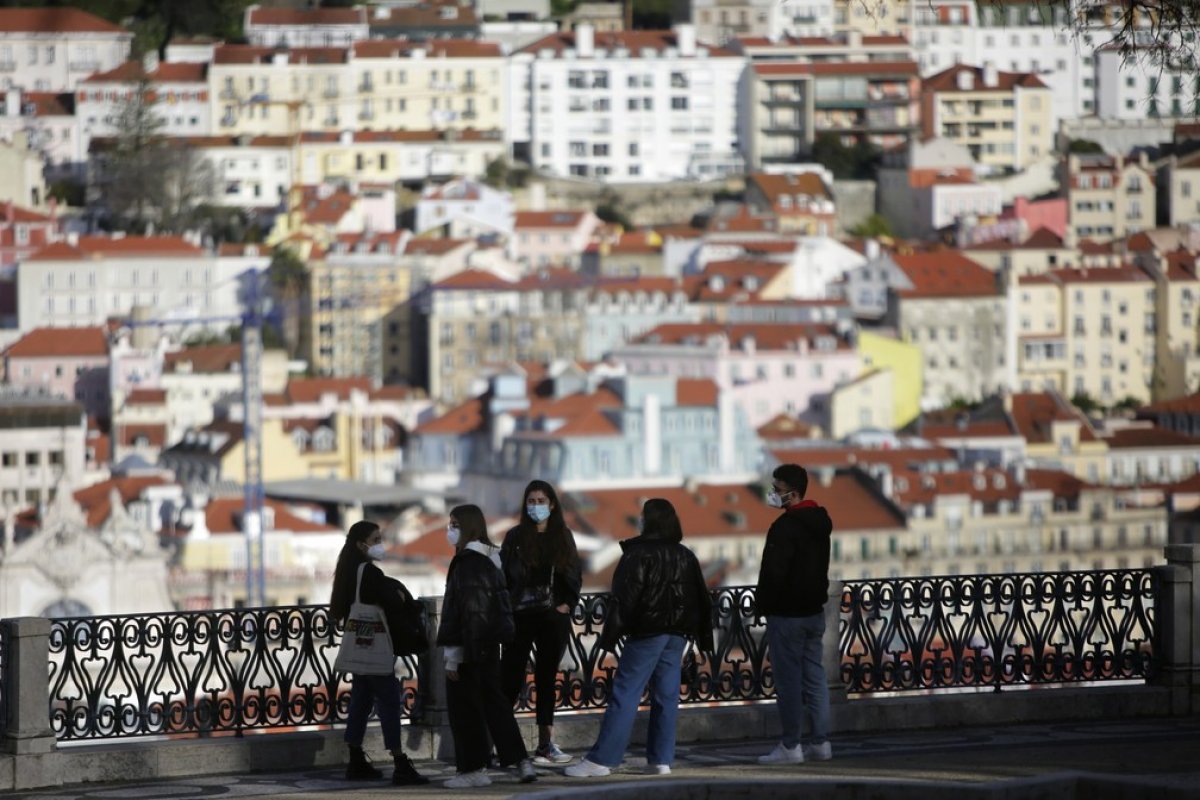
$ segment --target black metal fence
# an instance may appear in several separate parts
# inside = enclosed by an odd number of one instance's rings
[[[348,710],[349,682],[332,668],[341,634],[340,624],[330,620],[325,606],[294,607],[55,619],[50,624],[50,723],[59,740],[105,739],[170,734],[215,735],[259,729],[282,729],[344,722]],[[402,682],[405,714],[410,715],[418,694],[415,677]],[[405,659],[411,675],[416,676],[416,659]]]
[[[840,643],[842,681],[851,693],[989,686],[999,691],[1002,686],[1144,679],[1150,671],[1155,620],[1155,580],[1149,569],[1056,573],[954,576],[849,582],[842,597]]]
[[[341,633],[321,606],[53,619],[50,638],[50,721],[59,740],[85,740],[172,734],[213,735],[343,723],[348,708],[349,684],[332,667]],[[1150,669],[1155,621],[1155,585],[1151,571],[1115,571],[910,578],[858,581],[844,584],[838,635],[842,680],[850,693],[1142,679]],[[763,620],[756,617],[752,587],[731,587],[714,590],[716,649],[708,655],[691,650],[680,678],[683,703],[745,702],[774,696]],[[607,594],[585,595],[573,612],[574,629],[555,690],[561,710],[593,710],[605,707],[619,654],[600,650],[598,640],[606,616]],[[419,705],[417,659],[405,659],[404,715],[411,719]],[[535,690],[530,680],[518,703],[520,711],[532,710]]]

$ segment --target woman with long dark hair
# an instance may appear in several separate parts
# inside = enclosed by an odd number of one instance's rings
[[[658,497],[643,504],[640,535],[621,542],[623,553],[614,575],[607,620],[598,645],[611,653],[621,638],[625,638],[597,741],[582,762],[566,768],[565,774],[572,777],[606,776],[623,761],[642,693],[649,687],[651,704],[646,749],[648,774],[669,775],[674,757],[682,657],[687,637],[693,637],[701,651],[712,652],[711,599],[697,557],[682,542],[682,528],[672,503]]]
[[[505,691],[510,703],[515,702],[525,684],[531,648],[536,647],[534,670],[538,740],[533,763],[541,765],[563,764],[572,759],[553,742],[554,711],[556,704],[556,685],[560,662],[571,633],[571,612],[579,598],[582,581],[582,569],[572,532],[566,526],[557,494],[549,482],[534,479],[524,490],[518,524],[507,533],[501,549],[501,559],[514,610],[515,635],[512,644],[504,648],[502,671]]]
[[[521,783],[536,781],[536,773],[525,746],[510,703],[506,701],[500,682],[500,646],[512,640],[513,628],[511,608],[497,549],[490,541],[483,512],[475,505],[460,505],[451,510],[446,538],[456,552],[448,571],[437,643],[442,646],[446,678],[447,707],[454,742],[457,775],[444,783],[447,788],[471,788],[491,785],[487,770],[489,733],[502,766],[516,766]]]
[[[401,747],[401,685],[394,673],[385,675],[354,675],[344,740],[348,746],[350,760],[346,770],[346,780],[368,780],[381,778],[383,774],[369,763],[362,748],[368,718],[373,708],[377,709],[385,745],[394,758],[393,785],[419,785],[428,783],[428,779],[420,775]],[[389,621],[400,614],[405,603],[416,602],[401,582],[386,576],[373,562],[382,559],[386,551],[380,525],[364,520],[351,525],[337,561],[330,601],[330,617],[344,623],[354,602],[357,588],[360,602],[381,607]],[[361,589],[358,583],[361,568]]]

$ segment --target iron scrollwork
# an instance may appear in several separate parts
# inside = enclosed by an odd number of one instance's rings
[[[50,638],[50,723],[59,740],[82,740],[177,734],[210,735],[333,724],[346,720],[349,702],[349,681],[331,668],[341,636],[341,623],[330,620],[326,607],[296,607],[52,619]],[[416,699],[415,678],[402,681],[405,715],[410,713]],[[409,675],[416,676],[416,660],[408,657],[405,662]]]
[[[1141,679],[1149,674],[1155,618],[1153,574],[1147,570],[953,576],[847,582],[842,599],[840,629],[841,677],[850,694],[966,687],[989,687],[999,691],[1003,686]]]

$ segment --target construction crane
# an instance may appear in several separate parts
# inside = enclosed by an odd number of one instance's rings
[[[253,268],[244,273],[248,278],[244,309],[241,314],[173,319],[128,319],[123,322],[131,327],[160,327],[228,323],[241,325],[241,353],[240,366],[242,387],[244,468],[242,528],[246,549],[246,607],[265,606],[266,598],[263,529],[263,510],[265,499],[262,462],[262,414],[263,402],[262,379],[262,327],[264,318],[261,294],[259,290],[260,270]]]

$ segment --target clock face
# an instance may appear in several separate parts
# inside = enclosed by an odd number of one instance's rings
[[[92,612],[90,608],[80,601],[69,598],[61,598],[45,608],[40,615],[47,618],[57,618],[91,616]]]

